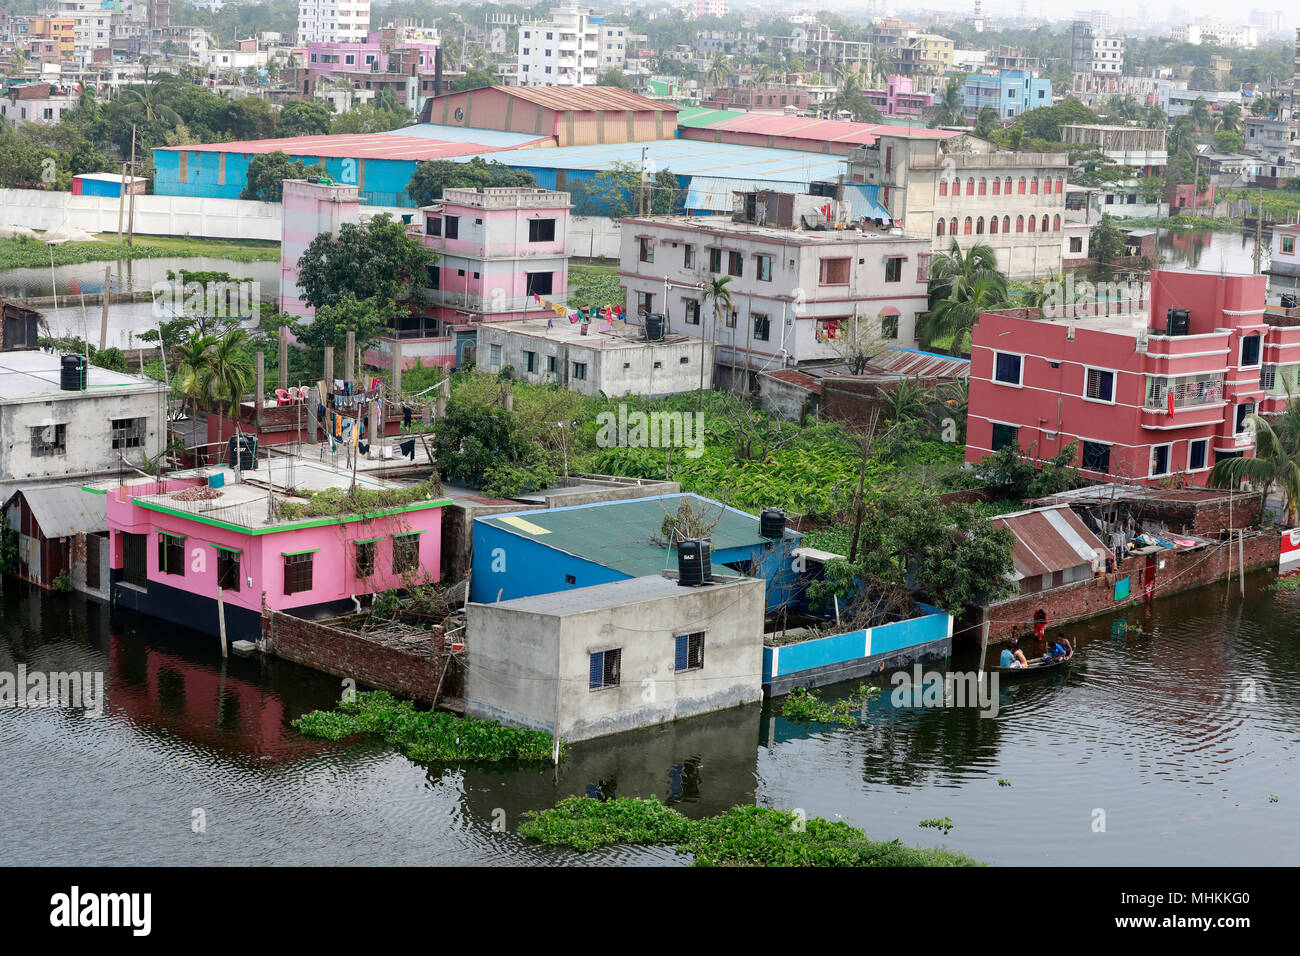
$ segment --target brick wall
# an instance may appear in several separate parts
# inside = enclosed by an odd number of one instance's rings
[[[443,643],[430,640],[424,647],[407,649],[394,647],[368,638],[361,634],[267,609],[262,616],[262,634],[270,643],[270,651],[280,657],[328,673],[422,702],[433,704],[445,658]],[[452,661],[441,689],[441,697],[463,697],[463,673],[459,663]]]
[[[1143,576],[1146,557],[1130,557],[1119,573],[1012,598],[983,608],[979,623],[990,621],[989,643],[1010,640],[1013,628],[1031,629],[1033,613],[1040,607],[1047,611],[1050,629],[1057,625],[1085,619],[1140,603],[1144,594]],[[1159,598],[1214,582],[1223,582],[1230,567],[1237,574],[1237,544],[1234,540],[1192,552],[1155,555],[1154,595]],[[1249,571],[1277,564],[1281,540],[1276,532],[1262,532],[1244,541],[1245,566]],[[1119,601],[1113,600],[1114,584],[1126,576],[1131,579],[1130,598]]]

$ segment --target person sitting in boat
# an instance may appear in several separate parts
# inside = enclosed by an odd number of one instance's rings
[[[1057,633],[1055,647],[1064,649],[1064,656],[1068,657],[1072,656],[1073,651],[1072,646],[1062,631]]]
[[[1068,641],[1063,634],[1058,632],[1056,639],[1049,650],[1044,656],[1044,661],[1048,662],[1057,661],[1068,656],[1073,652]]]
[[[1000,666],[1008,668],[1020,668],[1028,666],[1028,662],[1023,652],[1019,649],[1017,640],[1013,637],[1010,647],[1001,651],[1000,662]]]

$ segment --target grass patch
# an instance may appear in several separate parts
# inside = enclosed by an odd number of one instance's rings
[[[585,266],[570,265],[568,273],[568,291],[567,304],[570,309],[586,309],[592,307],[602,308],[624,304],[625,298],[620,282],[617,267]]]
[[[695,866],[971,866],[982,865],[967,856],[945,849],[907,847],[899,840],[885,842],[869,840],[864,832],[844,822],[807,818],[798,812],[749,806],[736,807],[718,816],[694,821],[652,799],[624,797],[606,801],[576,796],[564,799],[551,810],[528,812],[518,828],[523,837],[554,846],[566,846],[583,851],[611,845],[673,845],[678,851],[693,854]]]
[[[343,515],[364,514],[403,507],[418,501],[435,499],[441,496],[441,484],[434,478],[421,484],[394,488],[372,489],[357,487],[349,491],[341,488],[334,488],[313,492],[305,502],[279,500],[278,507],[283,518],[292,520]]]
[[[400,701],[386,691],[357,694],[355,701],[343,701],[335,711],[315,711],[293,721],[293,726],[305,735],[314,738],[337,741],[360,735],[379,736],[411,760],[430,763],[451,762],[548,761],[552,759],[553,737],[545,732],[505,727],[493,721],[457,717],[443,712],[417,711],[410,701]]]
[[[183,237],[137,236],[133,246],[126,245],[125,236],[119,244],[116,233],[100,234],[101,241],[66,243],[51,247],[37,238],[22,236],[0,239],[0,271],[11,269],[49,267],[52,248],[55,266],[124,259],[138,259],[203,256],[229,259],[241,262],[278,261],[280,257],[280,243],[271,241],[214,240]]]

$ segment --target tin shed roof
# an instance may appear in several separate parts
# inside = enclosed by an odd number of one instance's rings
[[[717,521],[710,534],[713,553],[764,544],[768,541],[760,535],[758,518],[694,494],[677,494],[640,499],[532,511],[478,518],[478,522],[635,577],[654,575],[676,566],[676,548],[656,544],[651,538],[662,538],[663,519],[675,513],[685,499],[706,522]]]
[[[35,486],[14,493],[3,505],[7,509],[20,494],[24,498],[43,535],[48,539],[67,537],[77,534],[107,531],[106,496],[84,491],[79,485]]]
[[[991,523],[1010,529],[1017,539],[1013,549],[1013,559],[1016,579],[1039,576],[1091,563],[1098,552],[1104,554],[1107,548],[1067,505],[1058,505],[990,518]]]

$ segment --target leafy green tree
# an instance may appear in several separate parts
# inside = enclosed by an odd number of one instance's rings
[[[446,188],[471,188],[481,191],[487,188],[500,187],[535,188],[537,184],[533,176],[527,172],[514,170],[500,162],[474,157],[466,162],[455,162],[448,160],[433,160],[419,163],[407,186],[407,194],[416,205],[422,207],[439,202]]]
[[[358,224],[347,223],[341,226],[338,234],[322,233],[313,239],[300,259],[298,284],[305,302],[317,309],[338,302],[350,294],[357,299],[376,297],[391,300],[409,297],[428,282],[428,268],[437,262],[437,256],[408,235],[402,222],[385,213]]]
[[[246,176],[246,185],[240,195],[240,199],[279,203],[282,199],[283,181],[287,179],[308,179],[326,175],[326,168],[318,163],[306,168],[300,160],[293,160],[284,152],[277,151],[256,155],[250,162]]]
[[[639,213],[641,173],[639,165],[632,162],[615,161],[599,172],[586,179],[570,183],[569,190],[573,198],[575,214],[589,216],[605,215],[613,219],[619,219]],[[646,208],[650,215],[667,215],[681,210],[682,194],[676,177],[668,168],[656,171],[647,191]]]
[[[600,74],[596,83],[601,86],[614,87],[627,90],[631,90],[633,87],[631,82],[622,70],[611,67]]]
[[[1227,153],[1235,153],[1240,151],[1244,145],[1246,139],[1239,133],[1231,130],[1223,129],[1214,133],[1212,138],[1214,147],[1218,152]]]
[[[392,300],[375,297],[359,299],[350,292],[332,303],[318,307],[313,321],[294,323],[292,328],[298,341],[312,350],[320,350],[329,345],[340,351],[346,344],[346,332],[354,331],[356,346],[364,351],[376,343],[382,331],[392,327],[400,311]]]
[[[466,401],[454,396],[447,405],[447,415],[438,421],[435,429],[433,444],[436,459],[443,477],[452,482],[480,488],[498,462],[515,464],[529,460],[531,452],[530,444],[519,428],[514,413],[496,405],[484,405]]]
[[[996,110],[990,107],[982,107],[977,116],[975,126],[975,135],[987,139],[1000,128],[1000,118]]]
[[[1007,302],[1007,279],[998,267],[994,250],[986,244],[977,243],[963,251],[955,238],[948,252],[937,255],[931,260],[928,289],[930,310],[920,326],[922,341],[927,345],[940,338],[951,336],[953,347],[959,349],[963,346],[981,311],[1005,306]]]
[[[1068,96],[1062,103],[1049,107],[1042,107],[1026,111],[1015,119],[1013,126],[1023,128],[1025,136],[1058,143],[1061,139],[1060,127],[1066,125],[1090,124],[1099,122],[1098,115],[1076,98]]]
[[[452,92],[462,92],[496,85],[498,81],[494,74],[484,69],[473,68],[466,71],[465,75],[453,80],[450,87]]]
[[[1273,488],[1278,487],[1283,493],[1286,511],[1286,527],[1295,527],[1300,506],[1300,400],[1290,395],[1284,412],[1273,421],[1256,414],[1247,419],[1255,434],[1255,457],[1227,457],[1216,462],[1206,480],[1209,487],[1235,488],[1246,482],[1263,492],[1260,511],[1257,520],[1262,523],[1266,512],[1267,500]]]
[[[295,101],[287,104],[281,109],[276,126],[276,137],[291,137],[321,135],[329,133],[333,115],[332,110],[323,103],[315,101]]]
[[[348,135],[387,132],[411,125],[414,121],[414,115],[403,107],[396,110],[384,110],[373,104],[367,103],[358,103],[345,113],[337,116],[333,119],[330,130],[332,134]]]
[[[1101,220],[1090,232],[1089,245],[1090,256],[1103,266],[1124,255],[1127,245],[1124,233],[1113,222],[1109,214],[1103,213]]]

